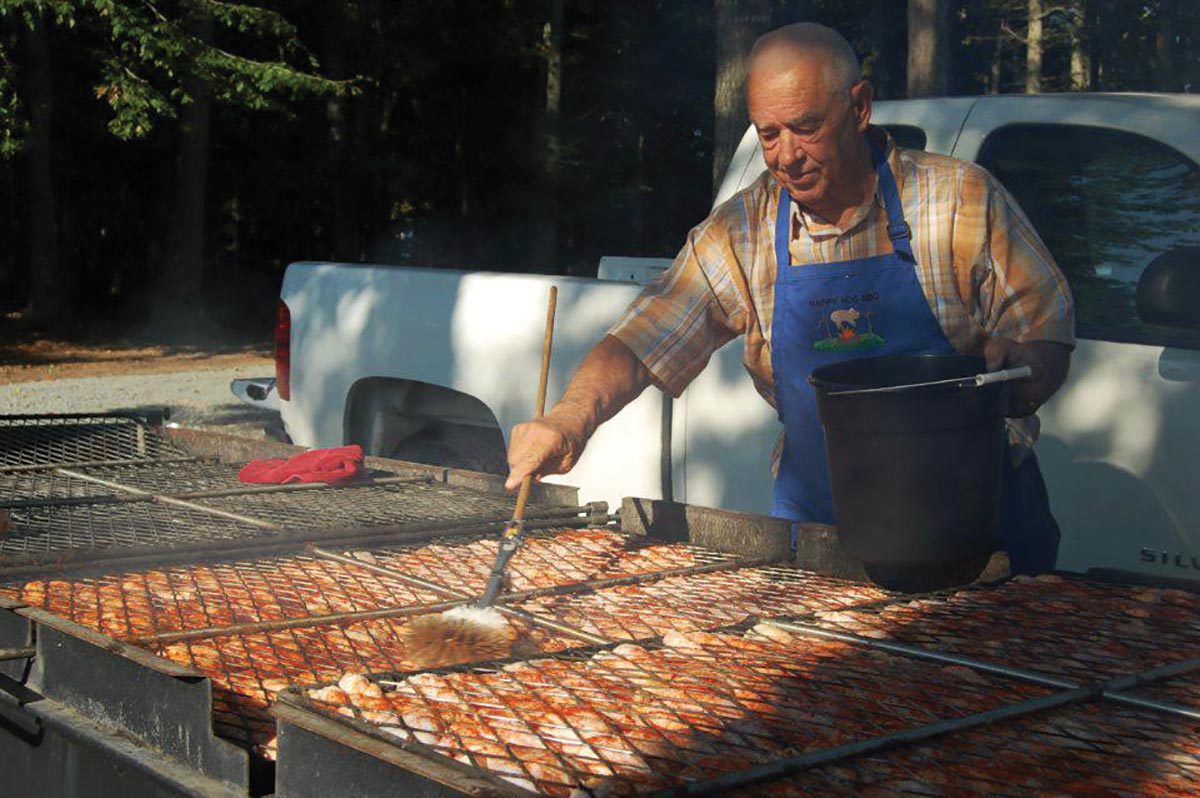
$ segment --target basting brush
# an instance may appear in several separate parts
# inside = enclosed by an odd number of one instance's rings
[[[524,530],[523,518],[533,482],[533,474],[525,476],[520,486],[513,515],[502,533],[496,558],[482,596],[476,604],[457,607],[442,613],[417,618],[409,625],[407,637],[407,655],[423,667],[442,667],[469,662],[500,658],[508,655],[515,640],[515,632],[494,605],[503,587],[507,565],[521,544]],[[540,420],[544,413],[558,287],[552,286],[550,291],[535,415]]]

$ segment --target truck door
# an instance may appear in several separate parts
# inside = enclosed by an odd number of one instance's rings
[[[1138,299],[1155,274],[1172,269],[1177,289],[1195,291],[1200,261],[1200,230],[1200,152],[1193,132],[1200,127],[1200,102],[1183,105],[1173,97],[1079,97],[984,98],[970,113],[955,154],[983,165],[1013,194],[1069,279],[1076,305],[1078,339],[1067,384],[1039,413],[1043,427],[1037,451],[1050,493],[1051,506],[1064,533],[1057,566],[1065,570],[1113,569],[1200,580],[1200,490],[1196,489],[1195,464],[1200,442],[1200,315],[1164,321]],[[1190,278],[1190,290],[1180,282],[1180,275]]]

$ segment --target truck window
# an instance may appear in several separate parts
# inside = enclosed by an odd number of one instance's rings
[[[886,124],[882,126],[892,137],[899,147],[907,149],[924,150],[927,139],[925,131],[919,127],[907,125],[892,125]]]
[[[1084,338],[1200,348],[1200,334],[1146,324],[1138,319],[1135,303],[1136,286],[1141,273],[1155,257],[1178,247],[1200,245],[1200,169],[1189,158],[1155,140],[1127,132],[1087,126],[1032,124],[1003,127],[986,138],[978,159],[1016,198],[1070,282],[1076,304],[1078,334]]]

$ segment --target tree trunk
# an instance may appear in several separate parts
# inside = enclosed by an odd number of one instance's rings
[[[560,220],[558,194],[561,163],[560,121],[562,86],[563,0],[550,0],[549,19],[543,26],[542,47],[544,53],[546,76],[544,108],[540,140],[543,147],[541,155],[542,167],[537,202],[539,206],[536,216],[538,228],[532,240],[536,242],[536,250],[532,253],[535,267],[544,274],[557,272],[558,230]]]
[[[1106,48],[1116,45],[1112,40],[1112,31],[1116,28],[1113,19],[1114,12],[1111,0],[1091,0],[1092,11],[1090,20],[1092,29],[1089,44],[1090,85],[1094,91],[1105,91],[1107,84],[1105,52],[1112,52]]]
[[[909,98],[943,96],[949,93],[950,45],[950,24],[954,4],[948,0],[907,0],[908,26],[907,94]]]
[[[1089,35],[1091,22],[1087,0],[1074,0],[1072,5],[1074,12],[1072,16],[1071,31],[1070,85],[1071,91],[1084,92],[1090,90],[1091,80],[1090,53]]]
[[[351,103],[351,99],[344,96],[334,96],[327,99],[325,105],[325,114],[328,124],[330,159],[336,166],[338,177],[330,187],[332,203],[332,241],[329,242],[333,259],[340,261],[356,261],[359,254],[355,233],[358,210],[356,199],[358,187],[356,179],[347,179],[353,166],[349,153],[349,139],[351,135],[347,106]],[[345,75],[342,48],[352,37],[340,27],[331,35],[329,48],[324,60],[330,75],[340,78]]]
[[[715,0],[716,76],[714,99],[713,192],[716,196],[729,164],[749,124],[745,101],[746,59],[755,40],[771,26],[773,3],[768,0]]]
[[[59,321],[70,305],[66,274],[59,256],[57,210],[54,186],[52,134],[53,100],[52,65],[44,20],[36,19],[35,27],[25,30],[29,57],[28,84],[29,92],[30,124],[26,152],[29,186],[28,221],[30,231],[29,276],[30,295],[26,317],[37,324],[49,324]]]
[[[1160,92],[1174,92],[1180,90],[1176,83],[1175,64],[1175,46],[1177,10],[1175,0],[1160,0],[1158,12],[1158,27],[1156,33],[1156,64]]]
[[[180,118],[179,147],[174,207],[170,210],[162,288],[157,319],[177,328],[197,322],[202,314],[202,294],[205,272],[205,256],[207,185],[210,151],[210,133],[212,102],[210,86],[194,79],[187,88],[193,101],[184,106]],[[212,40],[213,24],[210,16],[196,22],[197,33],[205,43]]]
[[[994,47],[988,70],[988,94],[1000,94],[1003,73],[1004,47],[1007,24],[1007,19],[1001,15],[996,33]]]
[[[902,51],[899,45],[898,34],[903,33],[904,17],[897,15],[896,10],[902,8],[893,0],[877,0],[872,11],[868,25],[868,33],[873,52],[870,63],[870,78],[874,88],[876,99],[891,99],[899,94],[896,77],[903,72],[896,60],[898,51]]]
[[[1026,57],[1026,93],[1040,93],[1042,89],[1043,31],[1043,7],[1042,0],[1028,0],[1027,50]]]

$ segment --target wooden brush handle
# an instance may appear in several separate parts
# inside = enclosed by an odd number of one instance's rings
[[[557,286],[551,286],[550,291],[546,324],[543,342],[541,366],[535,412],[535,418],[540,420],[544,416],[547,387],[557,298]],[[524,476],[520,487],[513,517],[514,523],[523,520],[525,509],[532,488],[533,474]]]

